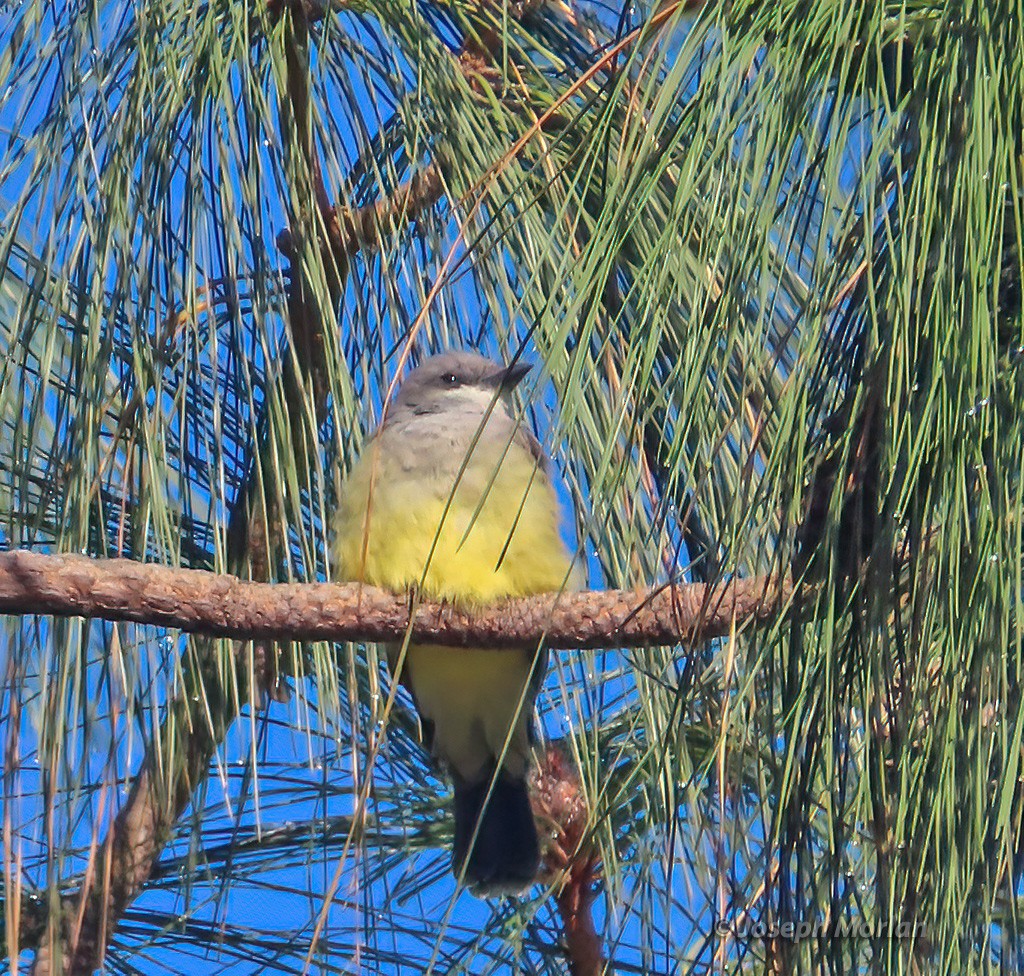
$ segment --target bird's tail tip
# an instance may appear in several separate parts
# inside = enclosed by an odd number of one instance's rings
[[[476,783],[455,783],[455,841],[453,855],[453,870],[457,876],[464,870],[465,883],[475,895],[486,897],[519,894],[535,882],[540,868],[539,840],[525,780],[509,778],[502,774],[495,777],[491,775]]]

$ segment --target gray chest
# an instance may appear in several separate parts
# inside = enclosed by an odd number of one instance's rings
[[[452,417],[446,414],[417,415],[389,424],[382,433],[382,453],[388,468],[397,476],[453,482],[466,467],[494,469],[507,452],[523,451],[512,420],[505,414],[495,412],[483,426],[484,416]]]

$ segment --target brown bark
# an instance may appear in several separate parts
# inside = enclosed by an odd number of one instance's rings
[[[46,614],[132,621],[214,636],[244,639],[401,641],[410,629],[415,640],[455,647],[521,647],[543,643],[552,648],[636,647],[663,644],[694,643],[727,634],[734,624],[755,624],[776,618],[795,594],[790,580],[766,575],[719,584],[681,584],[648,591],[599,591],[541,595],[509,600],[477,609],[422,602],[357,583],[273,584],[246,582],[232,576],[123,560],[93,560],[79,555],[47,555],[20,550],[0,554],[0,612],[12,614]]]
[[[593,887],[596,880],[595,862],[591,859],[570,870],[565,884],[555,897],[563,925],[567,959],[572,976],[597,976],[610,971],[604,958],[602,940],[595,927],[592,910],[595,894]]]
[[[549,874],[561,882],[554,898],[562,921],[565,952],[572,976],[600,976],[613,972],[604,956],[603,942],[594,922],[593,907],[600,881],[600,864],[590,833],[592,812],[576,771],[557,745],[548,747],[531,781],[531,801],[535,817],[544,825],[543,835],[550,836],[544,851],[544,866]]]
[[[359,253],[371,253],[377,251],[387,237],[423,214],[442,197],[444,189],[440,168],[432,163],[402,184],[386,197],[361,207],[349,207],[341,204],[323,209],[322,216],[327,228],[330,247],[325,252],[325,260],[329,254],[338,265]],[[295,256],[296,243],[290,230],[286,229],[277,236],[277,245],[283,254],[291,259]]]

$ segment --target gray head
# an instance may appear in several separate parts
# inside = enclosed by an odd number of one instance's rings
[[[496,397],[507,396],[528,373],[531,366],[522,362],[505,367],[476,353],[463,351],[451,351],[429,358],[411,372],[401,385],[394,404],[396,410],[410,410],[418,414],[435,413],[444,410],[458,409],[483,413],[490,409]]]

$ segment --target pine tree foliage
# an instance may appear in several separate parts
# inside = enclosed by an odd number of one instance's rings
[[[559,654],[539,700],[540,724],[578,776],[585,848],[600,857],[594,916],[605,956],[616,972],[1012,972],[1021,965],[1024,510],[1024,334],[1020,290],[1024,205],[1024,12],[1018,0],[794,0],[610,5],[580,0],[370,0],[309,4],[21,0],[0,9],[0,521],[1,544],[307,581],[329,578],[330,519],[344,471],[373,427],[401,363],[446,346],[469,346],[538,363],[521,404],[557,465],[570,536],[593,589],[793,571],[814,584],[816,598],[798,613],[703,646]],[[173,770],[199,738],[205,775],[106,949],[110,972],[569,972],[556,877],[524,899],[482,903],[456,891],[447,870],[449,787],[431,770],[406,699],[393,699],[373,645],[233,646],[141,625],[10,617],[0,646],[4,921],[7,952],[27,968],[48,915],[84,883],[144,761]],[[276,650],[291,700],[268,703],[248,669]],[[271,558],[261,569],[238,555],[240,510],[265,534]],[[831,935],[786,939],[783,924],[829,927]]]

